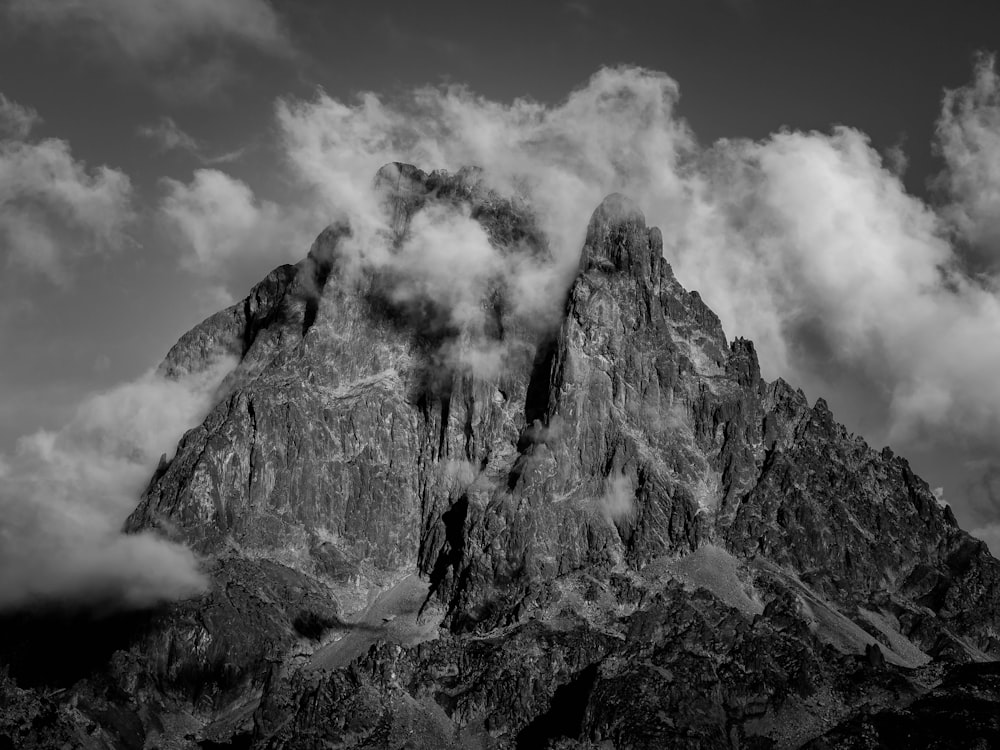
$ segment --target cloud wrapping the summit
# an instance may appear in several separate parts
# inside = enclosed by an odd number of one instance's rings
[[[467,240],[475,231],[441,231],[442,226],[462,226],[462,217],[453,214],[421,218],[411,228],[408,244],[435,250],[411,267],[412,295],[422,288],[452,289],[471,284],[468,294],[452,294],[456,318],[472,324],[469,313],[478,303],[487,269],[503,280],[515,309],[536,320],[553,320],[561,308],[565,290],[577,266],[590,212],[608,192],[643,186],[644,203],[661,205],[670,221],[685,188],[679,165],[683,154],[694,151],[694,140],[685,124],[674,116],[678,87],[667,75],[624,68],[602,70],[558,107],[547,107],[523,98],[507,104],[490,101],[460,86],[424,87],[392,101],[371,93],[360,94],[354,103],[343,103],[320,92],[313,101],[278,101],[277,117],[287,159],[298,179],[313,190],[319,206],[315,213],[351,221],[353,258],[359,264],[408,264],[407,253],[392,257],[383,246],[387,220],[371,187],[375,170],[393,160],[456,172],[468,165],[480,166],[486,186],[529,205],[548,244],[553,261],[505,257],[495,248]],[[495,357],[476,356],[479,364]]]
[[[1000,304],[992,281],[967,275],[960,250],[951,243],[954,209],[939,211],[904,190],[896,163],[887,164],[862,132],[841,126],[829,133],[782,131],[760,141],[725,141],[703,148],[677,113],[678,85],[666,75],[640,68],[603,69],[561,103],[551,107],[523,99],[507,103],[493,102],[459,86],[426,87],[393,99],[366,92],[350,103],[319,93],[313,101],[279,101],[277,115],[289,163],[331,214],[342,212],[354,222],[378,224],[379,212],[368,191],[373,171],[391,159],[454,170],[466,165],[480,165],[489,184],[502,193],[523,196],[536,212],[556,262],[551,275],[533,267],[508,274],[530,300],[560,304],[550,279],[568,280],[575,270],[589,213],[610,191],[626,192],[639,202],[649,223],[662,228],[666,255],[683,284],[699,290],[721,317],[727,333],[756,340],[766,376],[781,375],[814,393],[844,394],[848,403],[862,391],[889,423],[893,439],[911,439],[942,429],[952,438],[981,440],[1000,434],[1000,387],[993,375],[1000,367],[1000,352],[983,344],[1000,332]],[[973,86],[946,96],[940,130],[956,205],[965,205],[965,235],[987,236],[992,212],[967,205],[973,196],[982,201],[992,196],[994,143],[997,102],[995,74],[981,63]],[[436,274],[454,283],[458,267],[429,258],[421,275]],[[440,259],[463,252],[459,242]]]
[[[523,196],[537,213],[558,262],[571,266],[577,262],[586,227],[586,216],[608,193],[633,187],[647,190],[644,203],[658,203],[668,210],[685,187],[678,168],[682,155],[694,150],[694,139],[686,125],[673,114],[678,94],[677,84],[665,74],[631,68],[603,69],[559,106],[548,107],[523,98],[506,104],[490,101],[461,86],[424,87],[399,100],[384,100],[372,92],[360,95],[353,106],[319,93],[314,101],[279,101],[277,115],[288,160],[301,180],[315,188],[329,211],[341,212],[355,222],[381,222],[377,204],[372,201],[369,188],[374,171],[387,162],[395,160],[454,171],[471,165],[483,168],[486,181],[502,194]]]

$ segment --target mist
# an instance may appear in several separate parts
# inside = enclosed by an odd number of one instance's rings
[[[631,482],[626,475],[615,475],[605,480],[604,492],[597,500],[597,509],[606,520],[611,523],[624,522],[629,521],[634,513],[634,493]]]
[[[204,590],[207,582],[192,551],[152,533],[121,534],[122,523],[134,508],[161,454],[171,455],[182,433],[199,422],[213,403],[221,379],[233,364],[222,360],[202,373],[173,381],[153,372],[82,401],[69,424],[56,431],[39,431],[20,439],[13,454],[0,457],[0,513],[5,521],[0,531],[0,610],[46,605],[102,607],[108,609],[136,608],[193,596]]]

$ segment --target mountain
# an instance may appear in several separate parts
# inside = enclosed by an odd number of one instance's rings
[[[853,748],[994,747],[1000,740],[1000,565],[891,449],[875,450],[836,422],[822,398],[813,404],[785,381],[764,382],[751,341],[727,341],[715,313],[679,284],[663,254],[662,237],[628,198],[612,194],[592,213],[576,272],[560,289],[553,321],[520,304],[503,274],[483,280],[475,314],[458,320],[447,298],[413,291],[410,276],[396,264],[359,264],[349,224],[326,228],[302,262],[274,269],[243,301],[211,317],[179,339],[160,367],[169,378],[199,372],[226,354],[239,358],[212,411],[158,467],[125,531],[156,529],[201,554],[212,582],[206,595],[149,612],[104,616],[49,611],[6,617],[0,649],[0,748],[582,748]],[[421,214],[456,211],[478,222],[502,259],[547,263],[550,250],[529,205],[490,190],[475,169],[449,175],[394,163],[374,180],[388,218],[386,243],[398,253]]]

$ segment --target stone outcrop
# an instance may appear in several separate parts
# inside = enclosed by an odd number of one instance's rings
[[[975,737],[994,738],[986,708],[1000,699],[988,662],[1000,657],[1000,563],[962,529],[903,459],[847,433],[821,399],[813,405],[784,381],[764,382],[751,341],[727,341],[718,319],[696,292],[683,290],[663,254],[662,237],[628,198],[612,194],[591,217],[577,270],[552,325],[513,306],[503,278],[485,280],[475,321],[456,322],[443,300],[399,293],[406,280],[389,264],[367,265],[355,255],[357,239],[347,224],[327,228],[301,263],[276,269],[243,300],[184,335],[160,367],[169,377],[199,370],[223,354],[239,358],[206,421],[183,436],[173,460],[159,467],[126,530],[154,528],[193,547],[211,568],[212,591],[130,624],[99,664],[30,684],[28,666],[0,647],[12,670],[0,687],[13,709],[1,715],[0,734],[18,747],[45,746],[52,735],[90,747],[419,748],[650,747],[731,748],[858,747],[905,724],[909,733],[949,711],[975,719]],[[477,171],[427,174],[409,165],[387,165],[376,176],[393,249],[404,245],[414,217],[430,207],[459,210],[480,223],[499,254],[545,264],[549,250],[528,205],[492,192]],[[6,624],[23,654],[44,648],[37,631],[20,621]],[[474,367],[460,353],[483,349],[501,353],[490,368]],[[420,591],[418,607],[393,609],[404,591]],[[982,704],[958,707],[967,691]]]

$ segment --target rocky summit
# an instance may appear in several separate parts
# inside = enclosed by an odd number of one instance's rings
[[[347,223],[326,228],[302,262],[276,268],[243,299],[182,336],[160,367],[168,378],[199,372],[227,354],[239,359],[210,413],[157,469],[124,530],[155,530],[194,549],[212,581],[203,597],[140,613],[31,612],[6,617],[0,625],[0,748],[174,749],[467,748],[986,748],[1000,745],[1000,564],[981,542],[966,534],[902,457],[872,448],[837,423],[822,398],[811,405],[791,384],[763,381],[752,342],[727,340],[716,315],[673,277],[660,236],[628,198],[612,194],[592,212],[577,268],[546,317],[519,305],[503,273],[481,280],[475,314],[457,319],[445,298],[412,292],[407,271],[391,261],[367,264]],[[422,213],[451,211],[478,222],[499,258],[546,264],[550,250],[529,205],[491,191],[476,170],[429,173],[399,163],[382,168],[374,181],[387,216],[385,244],[398,253]]]

